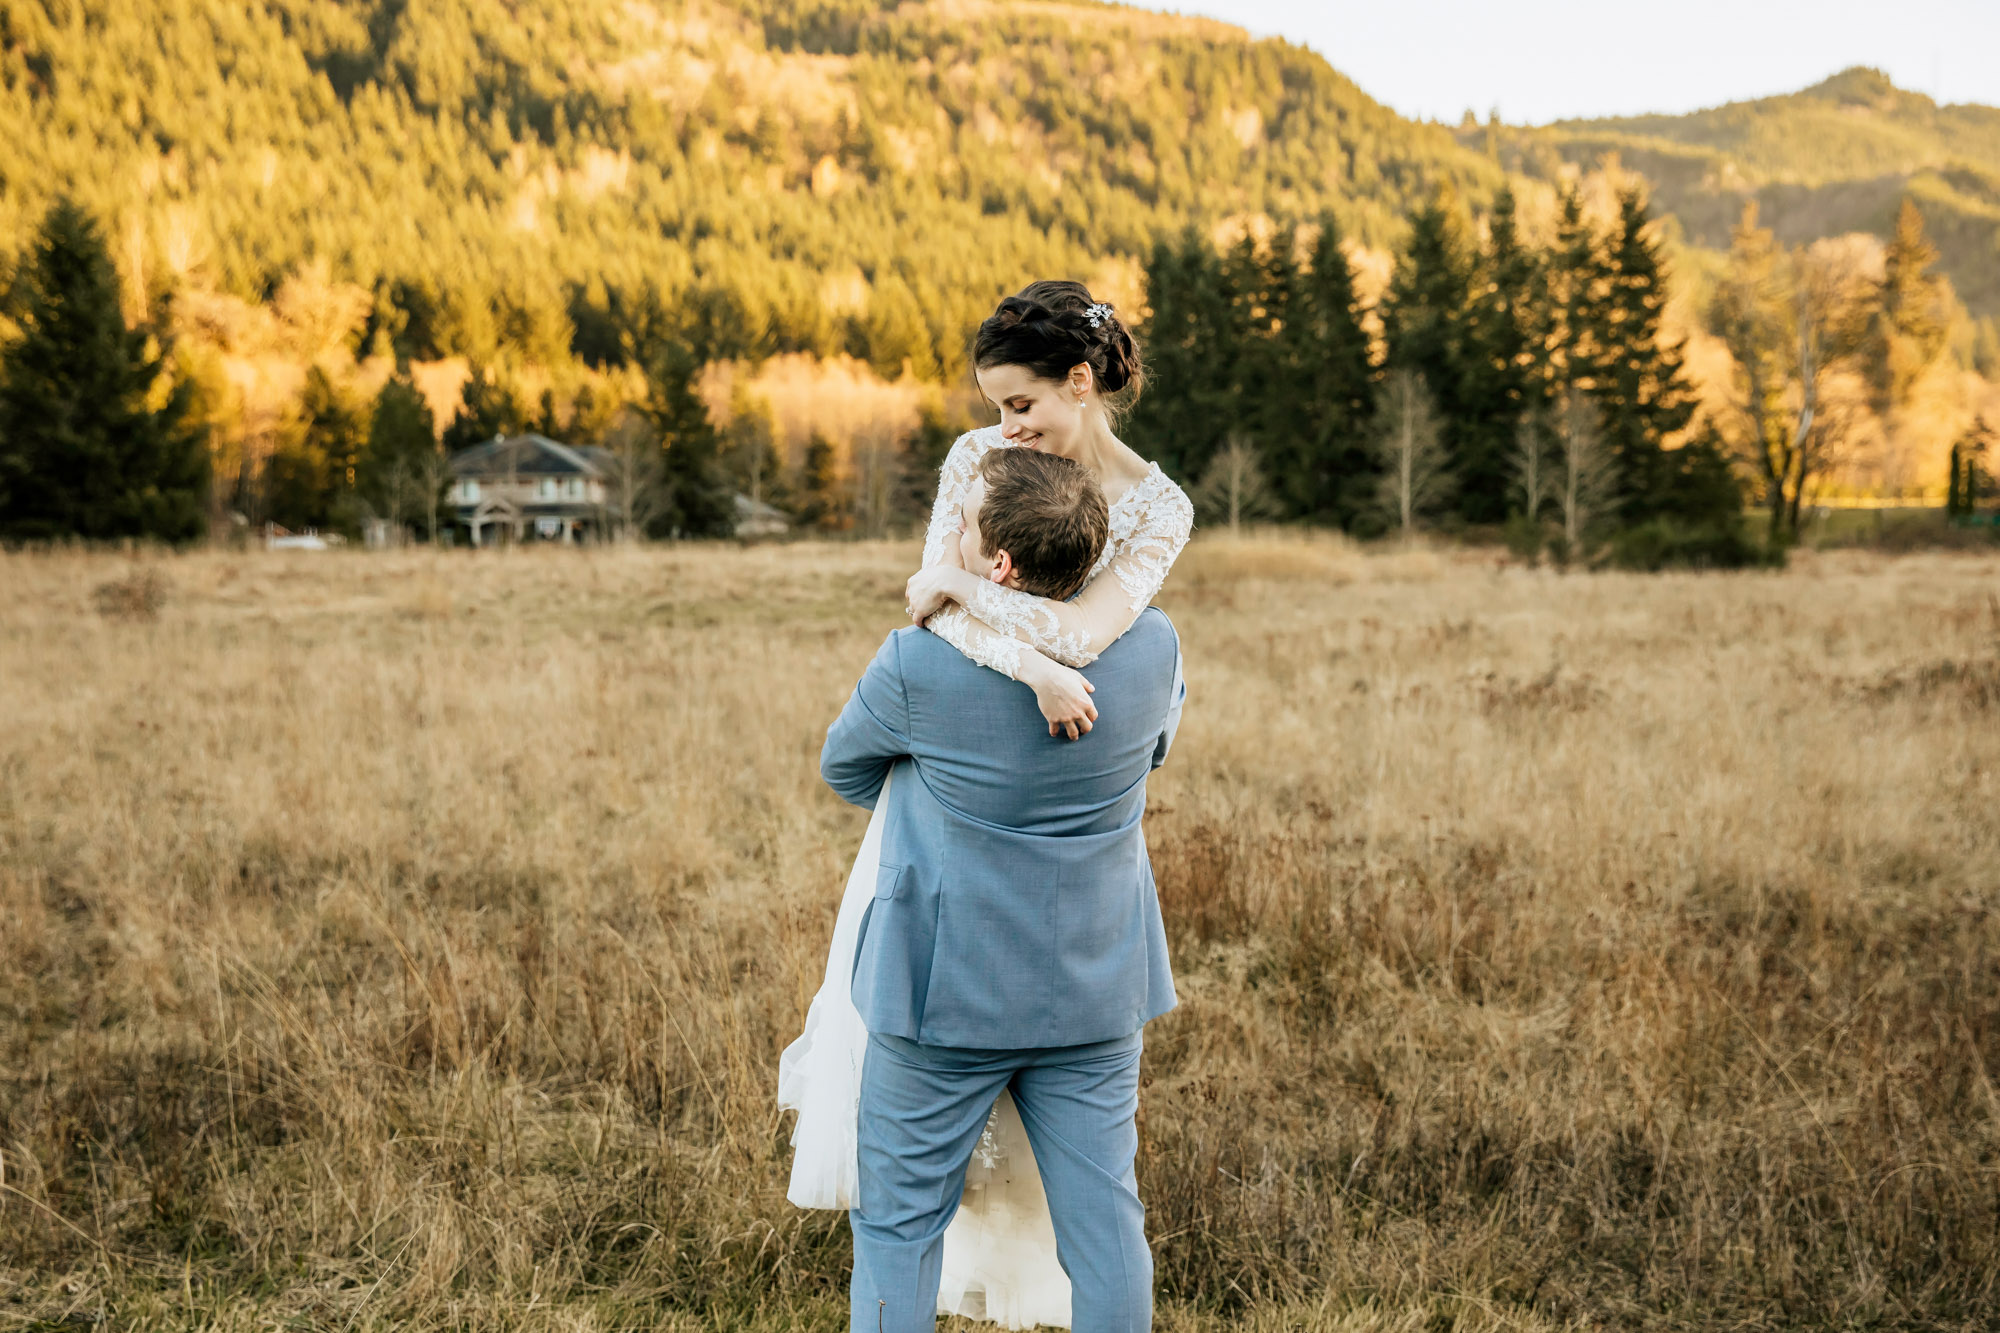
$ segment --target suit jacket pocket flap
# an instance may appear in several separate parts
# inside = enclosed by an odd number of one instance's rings
[[[884,864],[879,866],[876,885],[875,896],[876,900],[887,900],[895,898],[905,871],[904,866]]]

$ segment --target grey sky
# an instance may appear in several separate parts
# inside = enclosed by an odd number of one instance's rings
[[[1565,117],[1684,111],[1799,89],[1851,65],[1871,65],[1885,70],[1898,85],[1948,101],[2000,105],[2000,0],[1678,0],[1668,5],[1634,5],[1598,0],[1147,0],[1142,7],[1207,15],[1311,47],[1375,98],[1408,116],[1456,121],[1468,107],[1482,117],[1496,105],[1507,122],[1534,124]]]

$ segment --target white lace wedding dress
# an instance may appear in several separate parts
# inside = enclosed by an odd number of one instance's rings
[[[1071,666],[1084,667],[1129,627],[1155,594],[1192,531],[1192,508],[1185,494],[1155,465],[1109,506],[1109,539],[1084,589],[1070,602],[1056,602],[984,582],[974,606],[948,609],[928,619],[928,626],[972,659],[1017,679],[1021,652],[1038,650]],[[1011,1095],[1001,1092],[970,1162],[962,1201],[945,1235],[938,1313],[984,1318],[1008,1329],[1071,1325],[1070,1285],[1057,1260],[1054,1233],[1037,1165]],[[848,1209],[856,1203],[858,1097],[867,1033],[848,993],[859,924],[874,887],[889,786],[885,783],[842,896],[822,986],[811,1003],[802,1034],[781,1054],[778,1105],[798,1112],[788,1199],[799,1207]],[[960,436],[944,463],[923,553],[925,567],[941,563],[957,538],[959,511],[985,451],[1008,446],[995,425]],[[913,779],[904,760],[893,769],[887,783]]]

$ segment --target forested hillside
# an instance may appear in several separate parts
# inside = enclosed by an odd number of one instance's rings
[[[1159,231],[1232,213],[1306,215],[1331,204],[1356,238],[1384,244],[1406,210],[1448,180],[1476,199],[1489,193],[1500,172],[1441,129],[1400,120],[1310,52],[1222,26],[1098,4],[962,3],[901,6],[869,0],[172,0],[3,1],[0,24],[0,248],[16,254],[55,193],[67,189],[116,228],[121,262],[152,294],[193,283],[260,300],[311,259],[375,294],[373,319],[407,356],[518,354],[541,362],[593,348],[590,306],[649,282],[671,295],[698,286],[722,296],[746,351],[856,352],[890,375],[909,357],[920,376],[957,369],[965,327],[1022,274],[1096,271],[1107,257],[1142,255]]]
[[[1544,129],[1499,131],[1500,160],[1519,171],[1553,177],[1561,162],[1590,168],[1610,152],[1651,181],[1658,206],[1678,217],[1690,242],[1724,250],[1746,201],[1756,200],[1761,220],[1788,244],[1856,231],[1888,236],[1903,197],[1916,199],[1958,295],[1976,316],[2000,316],[2000,107],[1938,104],[1927,96],[1898,88],[1878,71],[1855,67],[1795,94],[1742,102],[1685,115],[1566,121]],[[1484,147],[1490,138],[1483,126],[1458,132],[1467,147]]]
[[[644,456],[650,532],[723,531],[734,488],[829,530],[886,531],[918,509],[941,447],[970,420],[965,357],[970,330],[1000,295],[1032,277],[1080,277],[1140,328],[1166,374],[1132,423],[1156,456],[1233,516],[1245,512],[1250,462],[1276,487],[1265,516],[1379,528],[1382,423],[1430,420],[1444,456],[1436,496],[1403,495],[1398,521],[1536,519],[1544,483],[1514,477],[1516,452],[1592,439],[1618,458],[1616,494],[1565,507],[1569,546],[1595,523],[1672,521],[1720,532],[1737,469],[1788,533],[1822,489],[1915,496],[1946,492],[1999,426],[2000,329],[1962,312],[2000,309],[2000,111],[1935,106],[1860,70],[1798,95],[1683,117],[1522,129],[1407,122],[1365,95],[1316,53],[1221,23],[1073,0],[0,0],[0,539],[83,531],[34,488],[85,453],[56,427],[85,377],[59,368],[116,347],[123,382],[159,378],[160,440],[201,440],[208,486],[206,523],[438,527],[444,451],[527,427]],[[1802,310],[1832,340],[1806,364],[1785,363]],[[1737,225],[1750,201],[1767,229]]]

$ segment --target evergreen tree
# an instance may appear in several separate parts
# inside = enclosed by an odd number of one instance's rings
[[[1456,481],[1460,516],[1474,522],[1496,522],[1505,518],[1510,440],[1495,443],[1469,429],[1472,383],[1470,379],[1472,275],[1453,202],[1441,195],[1418,210],[1381,311],[1386,346],[1385,370],[1408,373],[1422,382],[1439,415],[1444,452]]]
[[[1960,482],[1961,476],[1961,445],[1955,442],[1950,448],[1948,463],[1948,484],[1945,511],[1948,519],[1956,520],[1963,511]]]
[[[449,474],[436,436],[432,411],[405,371],[400,371],[385,383],[374,404],[357,475],[357,493],[372,513],[393,523],[423,524],[434,541]]]
[[[838,455],[832,443],[815,430],[809,437],[802,462],[796,513],[802,525],[829,531],[844,530],[851,521],[844,482],[840,472]]]
[[[461,405],[443,434],[444,448],[451,453],[489,442],[497,436],[510,436],[522,433],[526,429],[527,413],[510,383],[494,367],[474,365],[461,390]]]
[[[1505,485],[1515,472],[1523,422],[1545,405],[1547,392],[1544,342],[1548,320],[1546,275],[1539,257],[1521,242],[1512,190],[1503,188],[1495,198],[1487,243],[1478,260],[1469,315],[1462,435],[1469,443],[1466,453],[1483,464],[1469,484],[1483,493]],[[1490,515],[1494,507],[1489,496],[1482,494],[1479,510]]]
[[[1549,394],[1551,401],[1565,392],[1596,393],[1602,376],[1605,351],[1609,273],[1600,238],[1583,211],[1581,198],[1573,185],[1562,196],[1556,242],[1549,258]]]
[[[1922,215],[1912,200],[1904,198],[1885,257],[1885,271],[1879,308],[1869,337],[1868,363],[1875,410],[1886,419],[1909,403],[1919,381],[1942,353],[1950,333],[1950,305],[1943,280],[1930,272],[1939,255],[1926,236]]]
[[[1641,521],[1659,514],[1672,502],[1664,442],[1688,426],[1697,402],[1684,370],[1684,344],[1662,345],[1661,322],[1668,296],[1657,247],[1648,233],[1651,219],[1644,197],[1636,187],[1620,194],[1620,221],[1604,258],[1605,286],[1593,398],[1602,413],[1604,444],[1611,461],[1621,515],[1628,521]]]
[[[642,409],[659,435],[664,457],[661,473],[662,502],[647,531],[654,536],[696,537],[729,535],[734,529],[734,499],[720,467],[718,435],[694,386],[705,360],[699,349],[673,336],[655,338],[639,359],[647,379],[647,396]]]
[[[1279,501],[1289,516],[1349,524],[1373,503],[1375,486],[1369,437],[1374,407],[1373,365],[1349,262],[1340,247],[1340,230],[1330,212],[1320,217],[1319,232],[1306,267],[1288,266],[1277,276],[1289,288],[1281,324],[1274,336],[1273,358],[1280,371],[1273,399],[1266,407],[1264,452]]]
[[[934,390],[920,401],[918,425],[904,446],[907,455],[905,509],[921,522],[927,522],[935,500],[942,465],[957,437],[974,427],[974,422],[962,412],[948,412],[943,394]]]
[[[352,519],[344,503],[354,492],[358,464],[366,439],[367,425],[363,412],[321,366],[310,367],[301,394],[297,417],[266,465],[262,481],[265,516],[290,528],[327,526],[338,521],[350,527]]]
[[[556,408],[553,388],[544,388],[540,397],[538,410],[530,428],[547,438],[563,442],[563,425]]]
[[[1662,520],[1725,539],[1722,549],[1736,550],[1740,541],[1741,518],[1745,502],[1744,484],[1731,460],[1730,450],[1712,425],[1676,449],[1663,452],[1652,511]]]
[[[850,349],[858,359],[864,359],[884,379],[897,379],[907,368],[918,379],[935,380],[939,369],[925,321],[910,286],[895,274],[884,273],[873,287],[865,317],[856,323]]]
[[[1199,476],[1237,423],[1239,402],[1234,379],[1241,351],[1233,334],[1235,315],[1224,267],[1199,233],[1189,228],[1175,241],[1162,239],[1154,246],[1146,271],[1150,315],[1139,332],[1149,363],[1149,388],[1134,409],[1130,431],[1146,453],[1172,475],[1189,479]]]
[[[1281,432],[1287,411],[1295,406],[1294,368],[1287,364],[1279,334],[1292,315],[1289,308],[1296,276],[1291,249],[1282,231],[1265,247],[1247,232],[1223,257],[1225,285],[1234,306],[1232,317],[1236,363],[1231,377],[1235,402],[1235,431],[1225,438],[1217,453],[1239,444],[1261,454],[1271,450]]]
[[[147,328],[127,329],[119,307],[117,276],[97,225],[79,206],[65,198],[51,207],[15,285],[13,316],[22,333],[7,350],[0,372],[0,537],[14,539],[150,537],[180,543],[204,533],[209,466],[205,435],[192,412],[192,383],[176,382],[157,410],[147,404],[165,371],[167,355]]]

